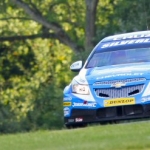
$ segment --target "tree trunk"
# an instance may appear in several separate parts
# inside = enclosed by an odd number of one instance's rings
[[[86,6],[86,25],[85,30],[86,34],[85,41],[85,49],[87,50],[91,50],[93,48],[94,44],[95,30],[97,29],[95,29],[96,13],[96,8],[99,0],[85,0]]]

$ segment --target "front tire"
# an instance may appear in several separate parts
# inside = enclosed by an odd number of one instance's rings
[[[65,125],[67,129],[74,129],[79,128],[83,128],[87,126],[87,124],[74,124],[70,125]]]

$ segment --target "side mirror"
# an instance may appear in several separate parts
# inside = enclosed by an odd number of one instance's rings
[[[75,62],[70,66],[70,70],[76,72],[80,71],[83,66],[83,62],[81,61],[77,61]]]

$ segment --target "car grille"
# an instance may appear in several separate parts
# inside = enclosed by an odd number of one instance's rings
[[[137,94],[141,92],[144,86],[144,84],[142,84],[140,85],[126,86],[127,87],[117,88],[107,88],[99,89],[95,89],[96,95],[100,97],[113,98],[118,98],[131,96],[135,94]]]
[[[133,79],[128,79],[116,80],[106,81],[102,81],[94,83],[94,85],[112,85],[119,82],[126,83],[137,82],[144,81],[147,79],[143,78],[131,78]]]

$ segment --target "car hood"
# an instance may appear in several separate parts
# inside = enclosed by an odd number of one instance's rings
[[[121,79],[134,78],[143,78],[150,79],[150,63],[137,63],[133,64],[129,64],[117,65],[112,66],[98,67],[86,69],[82,69],[79,74],[76,78],[81,84],[92,84],[98,81],[115,80]]]

